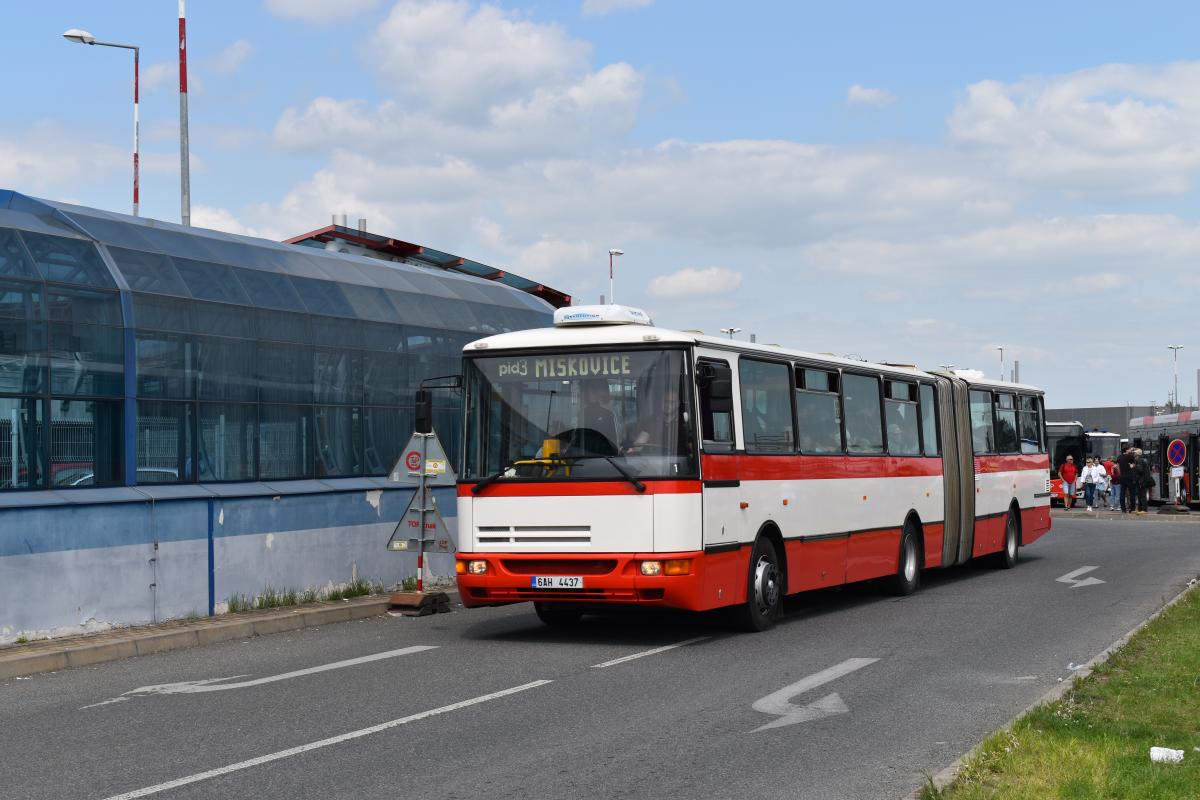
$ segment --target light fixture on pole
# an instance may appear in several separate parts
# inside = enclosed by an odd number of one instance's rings
[[[1179,411],[1178,378],[1177,361],[1179,349],[1183,349],[1184,345],[1170,345],[1167,347],[1173,351],[1174,393],[1174,400],[1175,410]]]
[[[63,37],[72,42],[95,46],[104,46],[132,50],[134,57],[133,110],[134,127],[133,144],[133,216],[139,216],[139,70],[140,48],[133,45],[99,41],[89,32],[80,29],[72,28],[63,33]]]
[[[995,348],[999,351],[1000,357],[1000,364],[1001,368],[1000,377],[1001,381],[1005,381],[1005,371],[1004,350],[1004,346],[999,346]]]
[[[608,251],[610,259],[610,281],[609,304],[615,304],[615,296],[613,290],[613,278],[614,266],[613,261],[614,257],[618,257],[624,255],[624,250],[613,248]]]
[[[735,333],[743,331],[740,327],[728,327],[724,328],[721,328],[720,331],[722,333],[728,334],[730,340],[732,340]]]
[[[946,372],[951,373],[956,365],[952,364],[940,364],[939,366],[942,370]]]

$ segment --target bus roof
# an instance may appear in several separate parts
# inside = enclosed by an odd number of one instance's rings
[[[1145,428],[1159,426],[1175,426],[1189,424],[1194,426],[1200,423],[1200,412],[1190,410],[1176,413],[1132,418],[1129,424],[1130,428]]]
[[[464,348],[465,354],[484,355],[493,351],[528,350],[559,348],[661,344],[695,345],[736,353],[800,359],[819,362],[850,369],[867,368],[896,376],[925,377],[946,376],[941,371],[924,371],[910,366],[862,361],[829,354],[814,353],[765,344],[744,342],[692,332],[642,325],[580,325],[569,327],[531,329],[493,335],[468,344]],[[956,377],[974,386],[1042,394],[1042,390],[1033,386],[996,380]]]

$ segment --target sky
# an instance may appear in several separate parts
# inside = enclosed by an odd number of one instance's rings
[[[593,303],[608,292],[608,249],[619,248],[615,300],[645,308],[660,325],[713,332],[727,326],[786,347],[931,367],[949,364],[999,377],[1001,357],[1020,360],[1021,380],[1046,389],[1048,407],[1164,403],[1172,386],[1171,344],[1179,344],[1180,401],[1196,397],[1200,349],[1195,299],[1200,289],[1200,84],[1200,4],[1146,2],[870,3],[719,2],[715,0],[573,0],[485,3],[463,0],[194,0],[188,6],[192,224],[279,240],[329,224],[332,212],[367,218],[370,230],[512,270]],[[5,4],[0,36],[8,67],[0,78],[0,188],[124,212],[131,206],[132,59],[128,51],[71,44],[60,33],[79,26],[102,40],[141,45],[142,215],[180,220],[176,0],[62,0],[53,4]]]

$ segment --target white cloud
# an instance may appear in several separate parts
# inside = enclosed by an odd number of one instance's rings
[[[381,0],[266,0],[265,5],[270,12],[279,17],[299,20],[315,24],[327,24],[340,22],[380,6]]]
[[[131,150],[86,140],[79,140],[55,124],[42,123],[17,136],[0,136],[0,187],[26,192],[53,194],[77,190],[79,185],[97,181],[107,181],[120,170],[131,170]]]
[[[1131,279],[1129,275],[1110,272],[1092,273],[1084,273],[1077,276],[1071,280],[1071,286],[1076,292],[1092,293],[1101,292],[1123,287],[1129,284]]]
[[[139,78],[140,88],[146,91],[155,91],[164,87],[177,85],[178,69],[178,62],[160,62],[151,65],[147,68],[142,70]]]
[[[648,293],[653,296],[660,297],[702,296],[721,295],[734,291],[742,283],[742,275],[738,272],[722,267],[710,267],[702,269],[692,268],[684,268],[667,275],[655,277],[649,282]]]
[[[244,39],[239,39],[221,50],[207,62],[211,70],[216,74],[227,77],[234,75],[253,52],[253,47],[250,42]]]
[[[1188,190],[1200,162],[1200,62],[1182,62],[1163,66],[1110,64],[1056,76],[1030,78],[1011,84],[985,80],[968,86],[965,100],[956,107],[948,120],[952,142],[996,159],[1016,180],[1073,194],[1096,196],[1176,195]]]
[[[890,105],[895,101],[895,96],[883,89],[864,87],[858,84],[853,84],[847,92],[847,103],[854,105],[865,105],[879,107]]]
[[[655,0],[583,0],[581,11],[584,16],[599,16],[619,11],[646,7],[653,4]]]
[[[191,221],[193,226],[249,236],[259,236],[263,235],[256,229],[245,225],[230,211],[224,208],[205,205],[193,205],[191,209]]]

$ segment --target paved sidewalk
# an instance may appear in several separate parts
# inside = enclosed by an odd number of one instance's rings
[[[1097,510],[1090,512],[1077,505],[1068,511],[1062,508],[1052,508],[1052,518],[1091,518],[1112,521],[1119,521],[1135,523],[1145,521],[1159,521],[1185,523],[1190,522],[1200,522],[1200,511],[1194,511],[1185,514],[1165,513],[1159,513],[1159,509],[1164,507],[1151,505],[1146,514],[1123,513],[1119,511]]]
[[[155,625],[117,628],[101,632],[0,646],[0,680],[161,652],[377,616],[389,610],[389,593],[276,609],[271,609],[195,619],[175,620]]]

